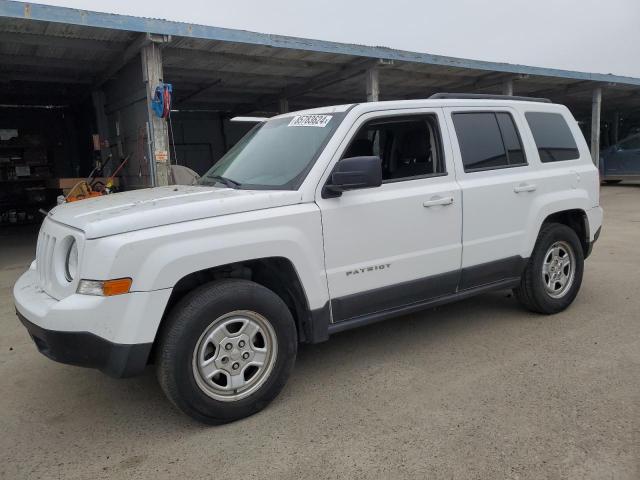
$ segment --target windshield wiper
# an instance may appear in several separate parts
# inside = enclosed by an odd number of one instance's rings
[[[227,187],[236,189],[240,188],[242,184],[241,183],[229,178],[223,176],[217,175],[213,175],[215,176],[209,176],[205,178],[210,179],[211,179],[220,183],[222,183],[227,186]]]

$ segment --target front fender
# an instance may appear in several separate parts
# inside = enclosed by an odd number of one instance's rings
[[[112,278],[129,277],[133,278],[132,291],[150,291],[174,287],[180,279],[194,272],[231,263],[267,257],[282,257],[291,261],[300,279],[311,309],[320,308],[328,301],[328,292],[324,270],[324,262],[320,213],[314,202],[174,224],[88,241],[85,256],[103,259],[88,268],[85,278]]]

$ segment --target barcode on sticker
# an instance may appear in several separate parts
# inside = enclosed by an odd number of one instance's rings
[[[293,118],[287,126],[294,127],[326,127],[332,117],[331,115],[298,115]]]

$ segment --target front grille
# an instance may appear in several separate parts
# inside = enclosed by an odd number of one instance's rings
[[[36,249],[36,281],[40,289],[56,300],[61,300],[74,293],[77,287],[77,279],[70,282],[62,275],[64,266],[65,256],[73,241],[77,242],[79,251],[82,252],[83,239],[82,234],[66,226],[45,218],[39,233]]]
[[[39,287],[46,291],[50,288],[53,274],[53,254],[56,243],[56,238],[41,229],[37,243],[36,260],[36,265],[38,276]]]

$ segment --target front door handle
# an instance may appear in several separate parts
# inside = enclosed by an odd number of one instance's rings
[[[423,206],[429,208],[427,207],[440,206],[444,206],[452,204],[454,200],[452,196],[443,197],[435,196],[437,197],[433,197],[429,200],[423,202]]]
[[[514,192],[516,193],[531,192],[536,191],[537,187],[535,184],[524,183],[522,183],[514,187]]]

